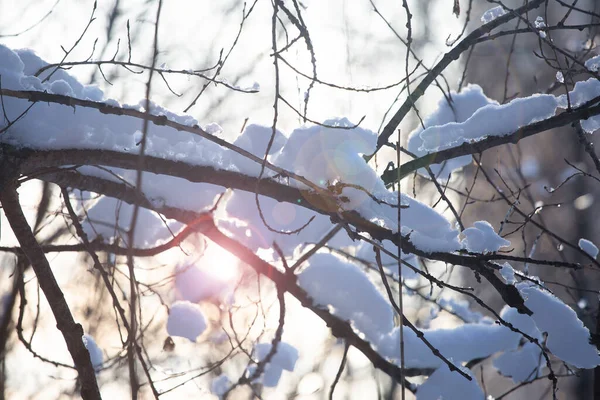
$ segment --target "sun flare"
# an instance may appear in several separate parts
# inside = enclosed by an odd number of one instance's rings
[[[225,282],[230,282],[235,280],[239,273],[239,259],[219,246],[211,242],[208,242],[204,253],[199,262],[203,267],[206,272],[215,278]]]

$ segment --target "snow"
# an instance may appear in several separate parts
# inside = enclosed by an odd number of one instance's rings
[[[529,283],[522,282],[516,285],[525,300],[525,305],[534,312],[532,317],[518,313],[516,309],[505,306],[500,314],[501,318],[523,333],[542,341],[542,332],[548,332],[547,347],[555,356],[568,363],[580,368],[592,368],[600,363],[600,358],[594,346],[589,344],[589,332],[570,307],[549,293],[541,290]],[[490,319],[484,318],[478,323],[466,323],[452,329],[422,329],[425,338],[447,358],[456,364],[502,352],[506,353],[495,365],[498,370],[505,375],[518,379],[522,378],[523,370],[515,370],[517,366],[511,356],[525,359],[535,353],[530,346],[518,347],[522,336],[504,326],[490,323]],[[442,360],[435,356],[409,328],[404,328],[405,360],[407,368],[440,368],[443,364]],[[400,363],[400,351],[399,328],[394,328],[391,333],[382,338],[377,348],[380,353],[398,364]],[[530,363],[522,365],[524,369],[531,367]]]
[[[244,244],[255,252],[259,249],[270,249],[275,240],[284,253],[291,255],[299,244],[316,242],[331,229],[331,223],[329,218],[303,207],[289,203],[282,203],[267,196],[259,196],[259,202],[263,212],[263,216],[270,227],[277,231],[293,231],[303,226],[314,216],[314,220],[304,229],[294,235],[279,234],[266,228],[264,223],[255,204],[255,196],[252,192],[235,191],[224,206],[229,218],[217,221],[218,226],[226,231],[237,240]],[[345,232],[338,232],[330,244],[336,246],[347,245],[351,243]]]
[[[13,71],[23,71],[24,65],[20,58],[16,53],[4,46],[0,46],[0,60],[4,60],[0,65],[0,72],[4,75],[12,72]]]
[[[585,66],[589,71],[594,72],[598,72],[600,65],[600,55],[591,58],[585,61]]]
[[[271,364],[277,365],[283,369],[288,371],[292,371],[295,369],[295,365],[298,359],[298,350],[293,346],[285,342],[279,342],[277,346],[277,350],[271,359]],[[271,350],[272,348],[272,343],[259,343],[254,348],[254,355],[259,362],[265,359]]]
[[[281,377],[283,370],[280,366],[271,364],[269,364],[264,367],[261,376],[254,379],[254,382],[263,384],[263,386],[272,388],[277,386]],[[251,376],[254,374],[258,366],[254,364],[247,367],[246,375]]]
[[[550,117],[554,115],[559,105],[556,97],[552,95],[536,94],[528,97],[515,99],[503,105],[495,104],[490,104],[475,111],[472,116],[463,122],[451,122],[441,126],[431,126],[419,134],[423,142],[421,149],[427,151],[438,151],[457,146],[466,142],[477,141],[488,136],[503,136],[512,133],[521,127]]]
[[[199,212],[205,211],[213,207],[215,201],[221,194],[225,193],[226,188],[219,186],[206,183],[194,183],[184,179],[171,176],[160,175],[146,172],[142,174],[143,190],[147,198],[152,202],[155,207],[161,207],[168,206],[181,208],[185,210],[191,210]],[[87,175],[96,176],[122,183],[127,182],[134,186],[137,177],[134,171],[117,168],[105,169],[111,172],[111,174],[95,167],[79,167],[78,171]],[[115,215],[119,210],[105,210]],[[120,204],[119,208],[127,207],[127,204]],[[172,191],[175,186],[178,191]],[[162,221],[157,223],[162,225]]]
[[[449,400],[484,400],[484,393],[477,383],[477,379],[469,369],[463,367],[459,367],[465,373],[474,378],[470,381],[455,372],[451,372],[447,365],[443,365],[434,372],[418,389],[416,395],[416,400],[432,400],[436,399]]]
[[[410,235],[409,240],[418,248],[426,252],[445,251],[455,251],[461,248],[458,238],[459,231],[453,228],[447,219],[427,205],[416,200],[405,194],[401,194],[401,204],[409,206],[401,210],[402,230],[402,235]],[[393,198],[388,202],[392,204],[397,204],[397,200]]]
[[[421,329],[426,339],[448,359],[452,359],[455,364],[482,357],[486,357],[503,350],[514,348],[518,341],[518,335],[510,331],[505,327],[493,324],[489,323],[466,323],[455,328],[435,329]],[[431,351],[416,335],[412,330],[404,327],[405,355],[405,363],[408,368],[437,368],[443,364],[442,360],[435,355]],[[400,364],[400,351],[399,328],[395,328],[390,334],[383,337],[377,348],[382,354]]]
[[[319,305],[328,306],[333,313],[346,320],[352,321],[354,326],[382,355],[396,363],[400,362],[400,332],[398,327],[393,327],[392,311],[388,302],[358,268],[330,254],[318,253],[305,270],[298,275],[299,284]],[[591,368],[600,362],[594,347],[588,344],[589,333],[571,309],[552,295],[528,284],[518,283],[517,287],[525,299],[525,305],[534,312],[533,317],[520,314],[513,308],[505,307],[500,316],[521,331],[540,340],[543,332],[548,332],[548,347],[553,354],[565,361],[579,367]],[[531,348],[517,349],[521,335],[501,325],[492,324],[490,319],[469,311],[464,303],[443,299],[440,304],[450,307],[470,322],[451,329],[422,329],[425,338],[447,358],[458,363],[492,355],[499,352],[508,352],[516,357],[527,358]],[[405,360],[407,368],[439,368],[443,361],[433,354],[411,329],[404,328]],[[506,375],[518,379],[523,373],[515,370],[508,354],[499,360],[496,367]],[[505,263],[503,276],[509,281],[511,268]],[[549,314],[547,310],[558,310],[559,317],[555,313]],[[565,325],[556,325],[556,320],[564,321]],[[566,338],[562,331],[567,332]]]
[[[564,83],[564,77],[561,71],[557,71],[556,74],[556,80],[560,83]]]
[[[3,136],[2,141],[15,145],[25,145],[35,148],[57,149],[68,148],[92,148],[134,153],[139,152],[133,137],[141,126],[140,120],[129,116],[104,114],[94,109],[81,107],[75,108],[56,104],[38,103],[28,112],[28,116],[10,128]],[[67,95],[86,100],[103,101],[108,104],[120,105],[113,100],[103,99],[103,92],[94,86],[84,86],[62,69],[57,70],[47,82],[42,81],[50,72],[48,70],[38,77],[32,76],[40,67],[48,65],[30,50],[13,51],[0,45],[0,59],[5,59],[0,68],[3,89],[45,91],[56,94]],[[228,158],[230,153],[208,140],[166,127],[150,124],[147,140],[147,154],[167,158],[185,155],[186,161],[203,165],[219,165],[225,167],[229,164]],[[156,115],[164,115],[170,119],[189,126],[199,123],[190,116],[176,114],[155,104],[151,104],[151,112]],[[27,100],[5,97],[4,105],[9,119],[15,118],[30,105]],[[141,110],[145,100],[139,104],[122,106],[136,110]]]
[[[50,92],[56,94],[68,96],[72,96],[75,94],[74,93],[69,84],[63,80],[56,80],[50,84]]]
[[[513,337],[517,340],[512,348],[507,348],[505,352],[494,359],[493,365],[501,374],[508,377],[512,377],[513,381],[518,382],[533,378],[536,375],[530,375],[533,371],[541,365],[545,365],[545,359],[539,359],[541,352],[538,346],[528,341],[521,346],[517,347],[519,341],[522,336],[517,334]],[[542,336],[535,324],[533,319],[526,315],[518,313],[516,309],[505,306],[500,313],[501,318],[512,325],[520,331],[542,342]]]
[[[228,232],[236,239],[255,251],[262,248],[270,249],[275,240],[285,254],[292,254],[298,245],[305,243],[315,243],[331,229],[330,218],[303,207],[288,203],[282,203],[264,196],[259,196],[259,200],[264,217],[270,227],[278,231],[288,232],[301,228],[311,217],[315,218],[305,229],[294,235],[280,234],[267,229],[256,207],[248,207],[255,204],[255,195],[249,192],[235,191],[226,204],[228,220],[218,220],[218,226]],[[417,247],[426,252],[443,251],[454,251],[460,249],[457,230],[453,228],[448,220],[430,207],[402,193],[401,203],[409,207],[401,210],[402,233],[406,235],[410,233],[410,241]],[[397,208],[387,204],[398,204],[397,193],[380,192],[383,203],[375,203],[364,192],[351,188],[347,188],[341,193],[355,200],[361,199],[362,203],[353,210],[360,213],[362,217],[388,229],[397,232]],[[344,231],[340,231],[329,244],[335,247],[351,245],[351,241]]]
[[[462,232],[464,238],[459,241],[459,231],[440,213],[410,196],[389,191],[362,155],[374,152],[377,134],[367,128],[353,126],[347,118],[326,120],[328,126],[301,126],[288,133],[276,131],[267,159],[272,163],[302,176],[324,189],[338,183],[360,187],[342,186],[341,195],[347,199],[331,206],[328,212],[354,211],[366,219],[395,233],[399,231],[423,252],[467,250],[478,253],[494,252],[511,245],[485,221],[478,221]],[[407,148],[418,156],[489,137],[507,135],[528,124],[553,116],[558,108],[567,108],[567,96],[537,95],[516,99],[502,105],[486,97],[480,87],[472,84],[459,93],[451,93],[451,104],[442,99],[435,111],[410,136]],[[358,265],[329,253],[319,252],[311,257],[297,275],[298,283],[317,304],[350,323],[387,360],[400,364],[400,328],[394,325],[394,313],[388,300]],[[0,136],[0,142],[40,149],[106,149],[137,155],[141,121],[137,118],[104,114],[96,110],[37,102],[26,117]],[[277,231],[293,231],[314,217],[312,223],[296,235],[282,234],[268,230],[255,205],[255,193],[238,190],[223,198],[219,212],[214,215],[218,226],[253,251],[271,248],[276,241],[286,256],[295,257],[326,234],[332,227],[330,218],[291,202],[280,202],[262,195],[258,197],[268,225]],[[465,301],[443,298],[437,302],[461,316],[467,323],[454,328],[422,330],[428,341],[455,364],[500,353],[493,362],[496,370],[518,382],[527,379],[532,371],[540,371],[539,348],[511,330],[470,309]],[[534,314],[530,317],[505,306],[500,316],[522,331],[541,341],[543,332],[548,334],[547,346],[556,357],[579,368],[593,368],[600,363],[598,351],[588,342],[590,335],[573,310],[549,292],[529,282],[516,283],[514,269],[506,262],[499,271],[506,283],[515,285]],[[251,180],[261,172],[260,164],[203,138],[151,123],[147,138],[147,155],[239,173]],[[207,320],[197,302],[220,298],[230,292],[227,284],[210,276],[208,269],[187,263],[175,267],[175,302],[171,306],[166,328],[169,335],[185,337],[193,342],[207,329]],[[32,75],[46,63],[29,50],[12,51],[0,44],[0,72],[4,89],[44,91],[121,106],[117,100],[107,99],[97,87],[83,85],[60,69],[47,81]],[[418,390],[417,399],[442,398],[479,399],[484,396],[475,379],[471,382],[450,371],[412,331],[403,327],[407,367],[437,369]],[[145,173],[142,190],[155,208],[174,207],[197,212],[207,211],[226,188],[204,183],[192,183],[179,178]],[[79,196],[87,211],[84,227],[91,239],[115,240],[128,230],[132,207],[106,197],[94,199],[85,191]],[[154,211],[140,209],[134,246],[151,246],[171,238],[170,230],[177,232],[182,225],[173,221],[162,221]],[[294,371],[299,350],[282,341],[260,380],[267,387],[277,386],[283,370]],[[249,124],[233,144],[262,159],[273,132],[272,127]],[[371,263],[375,262],[372,245],[353,243],[343,229],[327,245],[342,247]],[[600,92],[600,82],[594,79],[577,83],[570,94],[571,107],[577,107]],[[135,172],[112,167],[109,171],[80,166],[78,173],[134,184]],[[430,167],[442,180],[472,160],[469,155]],[[152,103],[149,112],[186,125],[199,124],[193,117],[172,112]],[[30,104],[26,101],[5,96],[4,103],[9,118],[15,118]],[[92,337],[83,337],[95,367],[102,366],[103,356]],[[274,172],[266,169],[264,176],[306,191],[303,200],[312,201],[304,183],[275,176]],[[225,374],[213,380],[210,391],[219,396],[232,384]],[[481,19],[487,23],[508,12],[500,6],[487,11]],[[272,344],[260,343],[253,349],[257,361],[264,360]],[[578,245],[594,258],[598,254],[597,246],[583,238]],[[396,260],[382,253],[383,265],[393,274],[398,275]],[[588,133],[600,127],[600,118],[594,117],[581,122]],[[225,136],[221,127],[213,123],[204,127],[209,134]],[[402,226],[397,226],[397,202],[408,207],[401,209]],[[402,266],[403,278],[416,278],[414,271]],[[144,101],[122,107],[142,111]],[[398,250],[390,241],[381,244],[394,254]],[[597,69],[600,62],[589,59],[585,66]],[[535,163],[528,175],[534,177],[540,168]],[[414,255],[402,254],[402,260],[413,261]],[[543,20],[536,20],[536,28],[542,29]],[[558,82],[565,78],[557,72]],[[378,198],[375,202],[366,192]]]
[[[170,336],[177,336],[186,338],[195,343],[197,337],[203,333],[207,327],[206,319],[200,307],[197,305],[187,301],[177,301],[171,305],[167,324],[167,331]]]
[[[228,390],[231,385],[231,381],[229,379],[226,374],[222,374],[215,378],[214,378],[211,384],[211,392],[215,395],[221,397]]]
[[[515,272],[512,266],[508,263],[504,263],[501,268],[500,273],[502,277],[507,284],[514,284],[516,280],[515,277]]]
[[[88,334],[84,334],[82,338],[83,342],[89,353],[92,365],[97,372],[101,369],[103,362],[103,353],[97,344],[92,336]]]
[[[95,200],[89,200],[85,202],[87,216],[82,225],[90,240],[102,238],[107,241],[127,237],[126,233],[129,229],[133,211],[133,206],[123,203],[117,199],[106,197],[101,197]],[[169,221],[165,224],[156,213],[144,208],[140,208],[135,229],[134,246],[139,247],[150,247],[173,238],[171,232],[178,232],[183,224],[173,221]],[[76,196],[75,199],[89,199],[91,195],[87,192],[82,192],[81,196]]]
[[[375,172],[362,157],[363,154],[370,154],[375,150],[377,137],[375,132],[359,127],[352,129],[344,129],[355,125],[345,118],[325,120],[324,126],[317,125],[297,128],[290,135],[287,141],[273,161],[278,165],[324,187],[337,181],[358,185],[371,192],[385,191],[385,187]]]
[[[582,238],[581,238],[578,243],[579,248],[589,255],[593,258],[595,259],[597,256],[599,251],[597,246],[592,242],[589,240]]]
[[[534,24],[537,29],[541,29],[546,28],[546,25],[544,21],[544,18],[540,16],[538,16],[534,22]]]
[[[303,126],[293,130],[289,135],[277,131],[269,155],[270,162],[304,177],[324,188],[337,183],[342,183],[341,196],[345,199],[334,205],[330,212],[355,211],[362,217],[397,233],[397,210],[398,194],[389,192],[372,167],[361,156],[372,153],[376,145],[376,134],[368,129],[356,127],[344,117],[325,121],[328,126]],[[25,118],[2,135],[1,142],[33,148],[58,149],[105,149],[134,154],[139,151],[137,144],[141,138],[140,119],[128,116],[105,114],[94,109],[49,103],[36,103]],[[288,232],[303,226],[313,216],[315,220],[297,236],[281,234],[268,230],[254,205],[254,193],[237,190],[225,203],[227,216],[218,218],[217,225],[251,249],[270,248],[275,240],[287,255],[292,255],[299,246],[323,236],[332,227],[329,218],[292,203],[283,203],[261,196],[259,200],[263,210],[268,210],[265,220],[274,230]],[[151,122],[146,139],[146,155],[173,160],[185,160],[186,164],[207,166],[219,170],[240,172],[251,178],[260,174],[260,165],[207,139]],[[117,101],[104,98],[104,94],[96,87],[83,85],[63,70],[59,70],[46,82],[32,75],[46,63],[30,51],[13,51],[1,46],[0,53],[4,55],[2,65],[3,87],[16,90],[27,89],[71,94],[75,97],[120,106]],[[459,249],[458,233],[442,215],[403,194],[401,200],[410,207],[402,212],[402,232],[409,235],[413,244],[425,251],[453,251]],[[144,173],[143,192],[155,207],[171,206],[199,212],[211,207],[216,197],[225,192],[225,188],[208,184],[196,184],[174,177]],[[110,224],[118,214],[120,232],[128,230],[132,207],[110,199],[102,198],[95,201],[85,228],[92,240],[101,237],[108,241],[119,236]],[[143,210],[136,233],[136,247],[152,246],[169,238],[170,232],[157,215]],[[272,133],[272,128],[250,123],[234,143],[259,158],[263,157]],[[454,96],[459,120],[467,118],[479,107],[490,102],[478,87],[473,86]],[[79,173],[135,184],[135,172],[111,167],[109,172],[90,167],[81,167]],[[188,126],[199,123],[190,115],[178,115],[152,102],[150,112]],[[9,118],[14,118],[30,105],[26,100],[4,97],[4,104]],[[345,232],[340,232],[331,244],[335,246],[349,245],[350,241]],[[443,124],[454,114],[449,106],[438,117]],[[208,124],[206,128],[210,133],[221,134],[222,129],[217,124]],[[303,183],[291,179],[282,181],[294,187],[307,189]],[[121,107],[142,111],[145,104],[143,100],[136,104]],[[180,225],[168,221],[169,228],[177,232]],[[274,177],[273,171],[267,170],[264,176]],[[371,193],[381,201],[376,202],[366,193]],[[89,226],[93,219],[100,223]],[[311,201],[310,195],[303,199]]]
[[[569,97],[562,95],[557,98],[562,108],[567,108],[569,99],[572,107],[577,107],[582,105],[596,96],[600,91],[600,81],[594,78],[591,78],[585,81],[578,81],[569,93]],[[600,116],[593,116],[585,120],[580,120],[582,129],[588,133],[592,133],[596,130],[600,128]]]
[[[496,6],[484,12],[481,18],[481,21],[485,24],[486,24],[504,15],[508,12],[504,7],[500,6]]]
[[[477,253],[496,252],[502,247],[510,246],[510,241],[504,239],[497,234],[489,222],[485,221],[478,221],[474,223],[474,227],[468,228],[462,232],[465,237],[462,242],[462,244],[468,251]]]
[[[234,145],[250,152],[258,157],[263,158],[272,134],[272,128],[255,124],[251,124],[246,127],[241,135],[234,141]],[[235,153],[232,157],[232,162],[236,165],[238,169],[246,174],[259,175],[261,166],[255,162]],[[272,155],[280,151],[286,142],[286,137],[278,129],[277,131],[269,154]],[[270,173],[268,169],[266,173]]]
[[[466,322],[472,323],[481,322],[485,317],[479,312],[473,311],[469,309],[469,301],[462,299],[457,299],[450,297],[442,297],[436,302],[441,306],[453,312]]]
[[[204,130],[208,133],[212,135],[219,136],[223,131],[222,127],[218,124],[213,122],[214,123],[208,123],[208,124],[204,126]]]
[[[475,111],[489,104],[497,104],[497,102],[486,97],[479,85],[469,85],[459,93],[450,92],[451,104],[443,97],[437,105],[436,110],[424,120],[425,127],[442,126],[452,122],[463,122],[472,116]],[[442,180],[447,180],[448,175],[453,171],[466,165],[471,162],[471,156],[462,156],[450,160],[445,163],[443,167],[440,165],[430,165],[432,172]],[[420,136],[423,129],[420,127],[410,133],[407,146],[408,150],[418,156],[422,156],[428,153],[426,150],[422,149],[423,141]],[[426,171],[422,168],[419,173],[426,176]]]
[[[577,81],[574,87],[569,93],[569,98],[564,94],[557,97],[560,107],[566,109],[568,105],[568,100],[570,101],[571,107],[577,107],[582,105],[593,98],[597,96],[598,91],[600,91],[600,83],[596,78],[591,78],[585,81]]]
[[[517,98],[503,105],[487,98],[479,86],[471,85],[458,94],[451,92],[452,108],[445,99],[440,100],[436,111],[424,120],[425,129],[418,128],[410,134],[407,148],[418,156],[478,141],[491,136],[502,136],[511,134],[522,127],[554,116],[558,108],[566,109],[569,104],[566,95],[556,96],[544,94],[535,94],[527,97]],[[591,77],[588,81],[578,81],[569,95],[570,107],[577,107],[596,96],[600,89],[600,82]],[[445,162],[443,169],[438,165],[429,166],[443,181],[455,170],[469,163],[472,156],[462,156]],[[600,128],[600,116],[594,116],[581,121],[582,127],[586,132],[591,133]],[[563,76],[557,73],[557,79]],[[423,169],[418,172],[424,174]]]
[[[478,86],[471,85],[460,93],[451,93],[452,107],[442,100],[437,111],[425,120],[426,130],[413,132],[408,148],[418,155],[451,147],[468,141],[479,140],[487,136],[508,134],[522,126],[553,115],[557,107],[557,98],[562,107],[565,100],[549,95],[537,95],[516,99],[505,105],[500,105],[486,97]],[[376,134],[365,128],[341,129],[319,126],[307,126],[295,129],[287,139],[281,132],[277,133],[270,155],[272,162],[324,186],[337,182],[358,185],[375,194],[385,195],[383,184],[374,171],[362,158],[362,154],[370,154],[375,147]],[[140,128],[139,118],[103,114],[95,110],[78,107],[74,113],[72,107],[38,103],[30,110],[29,117],[10,129],[3,137],[4,142],[42,148],[100,148],[132,153],[138,151],[135,140]],[[260,171],[260,165],[208,140],[163,126],[150,124],[147,140],[147,154],[170,159],[185,159],[189,164],[209,165],[219,169],[240,171],[255,177]],[[103,93],[97,87],[81,85],[65,71],[59,69],[46,83],[31,74],[46,63],[30,51],[24,50],[14,52],[3,46],[1,52],[6,60],[2,64],[3,87],[11,89],[30,89],[62,94],[118,105],[113,99],[103,99]],[[235,143],[259,157],[263,156],[267,141],[271,135],[271,128],[250,124]],[[351,201],[343,208],[356,210],[370,218],[376,213],[363,191],[345,187],[343,195],[349,195]],[[152,103],[149,111],[186,125],[195,125],[199,122],[187,115],[179,115]],[[442,173],[441,178],[471,161],[468,155],[446,162],[443,172],[436,166],[434,173]],[[24,100],[7,98],[5,104],[9,117],[15,117],[29,104]],[[352,128],[352,123],[344,118],[330,119],[324,123],[339,128]],[[586,131],[599,124],[594,117],[584,122]],[[142,110],[143,102],[136,105],[123,105],[126,109]],[[487,12],[493,14],[505,11],[500,6]],[[592,95],[588,90],[584,95],[586,99]],[[293,181],[289,184],[304,187],[297,182]],[[39,135],[40,130],[46,132],[44,136]]]
[[[527,315],[521,314],[514,308],[508,306],[504,306],[500,313],[500,317],[505,321],[509,323],[518,330],[536,339],[541,340],[542,336],[540,332],[537,328],[533,319]],[[519,341],[523,336],[520,334],[515,334],[514,338],[515,340],[514,345],[509,347],[508,349],[516,349]]]
[[[585,120],[581,120],[580,122],[582,127],[584,131],[591,134],[592,133],[599,129],[600,129],[600,116],[593,116]]]
[[[280,342],[277,346],[277,350],[270,362],[264,368],[262,376],[256,380],[260,382],[266,387],[276,387],[284,370],[293,371],[298,357],[298,353],[297,349],[285,342]],[[259,362],[265,359],[272,347],[272,343],[260,343],[255,346],[254,351],[255,356]],[[257,366],[253,365],[248,370],[248,374],[252,375]]]
[[[308,294],[314,300],[315,304],[325,308],[330,305],[332,313],[345,320],[352,321],[355,328],[366,336],[367,340],[377,344],[382,333],[390,332],[394,326],[393,313],[390,303],[383,296],[363,272],[355,265],[347,262],[331,254],[323,253],[317,253],[308,260],[308,267],[298,274],[298,283]],[[355,295],[360,292],[360,296]]]
[[[355,256],[360,259],[370,263],[377,269],[376,258],[375,252],[372,245],[366,242],[361,242],[357,247]],[[396,259],[381,251],[380,253],[382,265],[385,269],[391,271],[393,277],[398,277],[398,262]],[[402,279],[416,279],[419,275],[413,269],[405,265],[402,265]],[[419,266],[414,255],[401,253],[401,259],[409,263],[414,267],[418,268]],[[382,244],[384,249],[388,250],[393,254],[397,254],[397,248],[390,240],[384,240]]]
[[[528,342],[518,349],[508,351],[495,358],[493,362],[494,367],[503,375],[511,378],[516,383],[525,382],[533,379],[540,375],[542,369],[545,365],[545,360],[539,347],[531,342]]]
[[[214,299],[221,299],[229,292],[229,284],[217,278],[206,271],[206,268],[218,268],[218,266],[210,265],[200,268],[194,265],[181,265],[176,267],[175,286],[175,296],[177,300],[181,300],[188,301],[192,303],[197,303],[205,300]]]
[[[516,286],[525,300],[525,304],[533,313],[532,318],[540,332],[547,332],[548,336],[546,345],[553,354],[562,360],[578,368],[593,368],[600,364],[600,356],[595,346],[589,343],[590,335],[589,331],[578,318],[574,310],[552,294],[535,286],[529,282],[520,282]]]

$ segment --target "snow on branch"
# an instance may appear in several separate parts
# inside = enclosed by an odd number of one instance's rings
[[[582,264],[566,261],[554,262],[533,257],[502,253],[511,245],[488,221],[477,221],[466,229],[446,193],[453,172],[470,163],[474,154],[571,123],[581,124],[581,136],[600,128],[599,80],[580,81],[563,95],[537,94],[500,104],[486,96],[477,84],[449,94],[410,136],[406,151],[417,158],[386,170],[381,177],[369,161],[387,142],[421,96],[451,63],[494,29],[540,6],[544,1],[534,0],[513,11],[499,6],[483,14],[484,25],[474,30],[441,58],[410,93],[380,135],[345,118],[332,118],[321,124],[299,126],[288,133],[267,125],[249,124],[232,143],[223,139],[216,123],[202,127],[193,117],[172,112],[146,99],[131,106],[106,98],[100,89],[80,83],[57,64],[50,65],[29,50],[12,50],[0,44],[0,95],[2,118],[0,125],[0,202],[22,246],[1,249],[29,256],[75,362],[86,396],[96,398],[95,368],[102,364],[102,353],[90,336],[83,340],[50,270],[44,251],[86,250],[109,288],[110,281],[95,251],[129,255],[131,287],[141,284],[133,277],[133,257],[155,256],[201,234],[228,251],[277,288],[281,319],[272,343],[257,343],[249,353],[236,334],[228,340],[249,357],[248,367],[234,385],[225,373],[212,380],[212,393],[225,397],[238,385],[277,387],[283,370],[294,371],[299,355],[295,347],[282,340],[285,310],[284,293],[321,319],[345,347],[340,374],[350,345],[363,354],[369,362],[422,399],[445,397],[482,399],[483,393],[469,367],[483,359],[492,359],[495,370],[519,383],[535,379],[545,367],[556,390],[555,358],[580,369],[600,366],[600,357],[589,332],[572,309],[550,291],[542,281],[499,260],[582,269]],[[176,291],[167,316],[165,350],[175,337],[187,338],[186,345],[214,338],[211,318],[202,305],[214,300],[220,316],[232,313],[234,298],[229,286],[214,281],[193,265],[176,265],[172,277]],[[34,178],[60,185],[73,226],[84,245],[39,246],[21,214],[14,185]],[[441,309],[461,320],[460,326],[439,328],[412,324],[397,304],[386,281],[399,283],[400,296],[412,297],[414,291],[432,306],[431,321]],[[454,225],[440,209],[387,187],[425,167],[458,223]],[[429,270],[441,266],[464,266],[478,283],[487,282],[506,305],[497,313],[468,288],[452,284]],[[470,297],[492,317],[470,309],[458,300],[433,296],[434,286]],[[284,9],[315,55],[298,7],[297,17],[280,2],[275,3]],[[81,192],[77,200],[85,215],[81,224],[71,204],[67,187]],[[154,393],[158,397],[144,353],[138,348],[136,353]],[[599,251],[591,241],[580,239],[579,248],[593,260]],[[432,288],[427,296],[406,281],[425,282]],[[405,377],[429,375],[419,387]],[[130,336],[123,308],[116,307]],[[122,246],[123,233],[136,239]],[[584,65],[593,71],[598,61],[592,59]],[[119,304],[115,291],[111,291],[112,301]],[[169,71],[151,66],[153,72]],[[435,180],[446,181],[445,189]]]

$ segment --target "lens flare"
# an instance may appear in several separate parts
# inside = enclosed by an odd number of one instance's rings
[[[216,279],[225,282],[230,282],[235,280],[239,273],[239,261],[237,257],[213,243],[209,243],[206,248],[204,254],[197,264],[202,268],[202,270]]]

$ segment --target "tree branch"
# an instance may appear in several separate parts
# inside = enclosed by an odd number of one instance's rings
[[[450,159],[465,155],[477,154],[494,147],[510,143],[517,144],[520,140],[551,129],[563,126],[600,114],[600,104],[593,106],[585,105],[538,122],[533,123],[522,127],[513,133],[502,136],[489,136],[481,140],[472,142],[466,142],[458,146],[431,153],[405,163],[401,165],[399,174],[397,168],[386,170],[381,177],[386,185],[390,185],[398,180],[398,176],[402,179],[419,169],[426,167],[432,164],[439,164]]]
[[[61,290],[55,278],[48,262],[40,246],[33,235],[20,206],[16,189],[11,183],[5,181],[0,194],[0,201],[7,219],[26,256],[31,264],[43,292],[48,301],[57,322],[57,327],[62,333],[75,365],[81,384],[81,395],[83,399],[101,399],[94,369],[91,362],[90,355],[82,339],[84,332],[82,326],[75,322]]]
[[[526,4],[510,13],[505,14],[482,26],[472,32],[466,37],[455,47],[447,53],[444,56],[431,70],[419,84],[384,128],[377,140],[377,145],[375,153],[388,142],[389,138],[396,130],[400,123],[416,102],[425,92],[431,83],[444,71],[446,67],[459,58],[461,54],[477,41],[481,36],[506,23],[523,13],[536,8],[547,0],[534,0],[526,2]],[[374,155],[370,155],[369,159]]]
[[[476,256],[437,252],[428,253],[414,246],[411,242],[409,237],[402,237],[390,230],[365,219],[361,215],[354,211],[337,212],[326,207],[320,208],[316,207],[314,201],[295,201],[295,199],[304,199],[307,192],[271,181],[265,180],[260,193],[278,200],[300,205],[330,217],[335,222],[341,222],[340,217],[347,223],[352,224],[359,232],[367,232],[373,238],[379,240],[389,240],[401,248],[405,254],[413,254],[430,259],[467,267],[485,277],[496,289],[509,306],[517,308],[521,313],[530,314],[516,288],[501,281],[489,267],[489,262]],[[166,206],[159,208],[154,207],[148,200],[129,186],[100,178],[80,175],[69,171],[54,173],[43,177],[48,180],[63,186],[73,187],[114,197],[131,204],[138,204],[143,207],[154,210],[170,218],[174,218],[186,223],[195,223],[202,233],[206,234],[206,220],[213,221],[204,214]],[[229,187],[250,191],[254,191],[254,186],[249,179],[241,180],[235,179],[230,182]],[[212,180],[215,174],[222,172],[218,171],[211,175]],[[203,178],[195,175],[196,181]],[[268,187],[266,193],[262,190]]]

